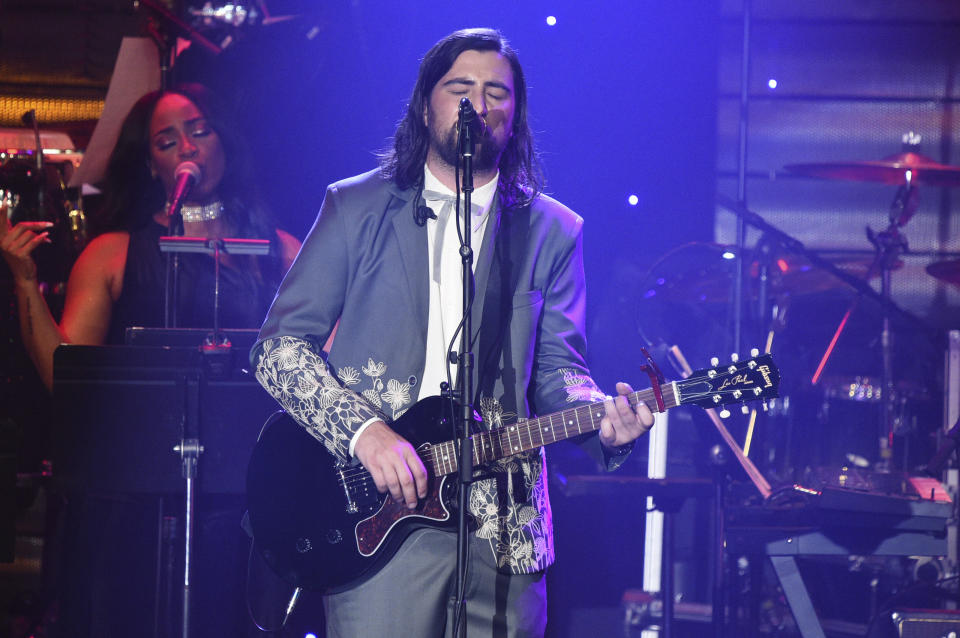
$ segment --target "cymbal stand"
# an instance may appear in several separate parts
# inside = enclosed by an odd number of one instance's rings
[[[889,213],[889,227],[884,231],[875,234],[868,226],[866,234],[878,253],[870,272],[879,266],[881,273],[881,295],[887,303],[882,305],[881,347],[882,359],[882,395],[880,405],[881,412],[879,446],[880,458],[878,470],[887,472],[891,469],[893,446],[893,436],[898,427],[899,417],[895,414],[893,370],[893,338],[890,326],[890,318],[889,303],[892,299],[892,273],[900,256],[908,250],[907,238],[900,232],[900,228],[908,221],[916,209],[917,199],[911,171],[907,170],[905,174],[906,183],[898,189]]]
[[[881,337],[882,374],[880,410],[879,452],[878,471],[890,471],[891,465],[894,433],[899,419],[896,415],[893,394],[892,333],[890,329],[891,312],[894,307],[892,300],[892,272],[901,254],[908,250],[906,237],[899,230],[912,216],[916,209],[917,199],[911,170],[905,170],[905,184],[899,188],[890,209],[888,228],[877,234],[867,226],[866,232],[869,240],[875,248],[875,257],[863,281],[868,282],[877,271],[881,271],[881,292],[879,296],[882,316]],[[863,290],[851,301],[825,352],[812,379],[812,384],[816,385],[849,319],[863,295]]]

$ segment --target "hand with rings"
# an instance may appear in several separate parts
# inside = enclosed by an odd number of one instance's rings
[[[31,253],[42,243],[50,243],[49,229],[54,225],[50,222],[21,222],[11,227],[8,215],[8,205],[0,202],[0,251],[11,270],[16,282],[23,283],[37,281],[37,268]]]

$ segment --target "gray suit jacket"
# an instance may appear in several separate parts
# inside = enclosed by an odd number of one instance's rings
[[[413,221],[414,189],[403,190],[374,171],[330,185],[316,222],[279,291],[251,354],[260,381],[282,405],[334,454],[345,459],[350,438],[363,422],[377,414],[396,419],[413,403],[424,368],[429,291],[427,231]],[[485,393],[476,400],[488,428],[534,415],[551,413],[603,397],[590,378],[585,363],[584,314],[585,297],[581,245],[582,219],[555,200],[540,195],[526,214],[515,217],[529,227],[502,233],[517,210],[500,210],[488,223],[482,244],[477,251],[474,332],[479,332],[485,305],[494,299],[504,331],[494,340],[496,352],[477,352],[477,361],[494,363],[475,367]],[[501,461],[472,488],[470,503],[479,536],[488,539],[502,569],[518,573],[537,572],[553,562],[552,524],[546,481],[543,449]],[[504,301],[501,282],[488,281],[495,259],[513,262],[506,265],[517,285]],[[580,443],[611,470],[624,457],[606,458],[595,435]],[[319,347],[340,321],[327,361],[318,358]],[[526,244],[508,252],[495,249],[519,237]]]

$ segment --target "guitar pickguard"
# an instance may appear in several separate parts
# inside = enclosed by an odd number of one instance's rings
[[[388,535],[400,524],[414,529],[418,521],[427,525],[436,527],[438,523],[451,522],[451,512],[444,503],[452,486],[451,477],[442,477],[438,479],[432,479],[430,489],[426,498],[422,500],[414,510],[408,509],[405,504],[396,502],[388,496],[380,509],[376,514],[357,523],[355,533],[358,552],[365,557],[371,557],[380,549]]]

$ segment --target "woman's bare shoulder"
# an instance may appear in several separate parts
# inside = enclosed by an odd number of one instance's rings
[[[281,229],[277,229],[276,233],[280,248],[280,253],[285,269],[289,269],[297,255],[300,249],[301,243],[296,237]]]

